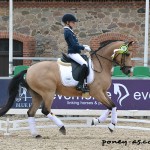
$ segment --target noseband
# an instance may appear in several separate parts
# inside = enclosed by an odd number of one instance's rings
[[[125,61],[126,56],[129,56],[129,53],[122,53],[121,62],[122,63],[118,63],[116,60],[117,56],[121,53],[119,53],[113,58],[113,62],[120,66],[120,70],[123,70],[125,68],[132,68],[132,66],[129,66],[125,65],[126,59]]]

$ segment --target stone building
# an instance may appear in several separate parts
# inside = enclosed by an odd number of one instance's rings
[[[36,56],[45,57],[61,57],[61,52],[66,52],[67,47],[63,35],[63,27],[61,23],[61,17],[66,13],[72,13],[77,17],[79,21],[75,30],[74,30],[78,37],[80,43],[90,45],[94,49],[98,48],[101,42],[114,39],[117,40],[134,40],[138,43],[135,46],[136,52],[135,57],[143,58],[144,48],[145,21],[145,0],[14,0],[13,28],[14,32],[14,56],[32,57]],[[9,19],[9,5],[8,0],[0,0],[0,44],[8,43]],[[0,48],[0,59],[8,60],[8,53],[3,51],[9,51],[4,48]],[[21,63],[29,65],[32,62],[28,60],[25,60],[21,62],[14,61],[14,65]],[[135,64],[138,65],[143,65],[143,61],[136,61]]]

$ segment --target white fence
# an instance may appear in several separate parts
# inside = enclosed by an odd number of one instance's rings
[[[97,110],[81,109],[52,109],[52,111],[55,115],[70,116],[74,116],[72,115],[79,116],[100,116],[102,114],[103,110]],[[148,110],[117,110],[118,117],[119,116],[134,116],[132,117],[137,116],[150,116],[150,111]],[[25,114],[26,116],[28,109],[11,109],[6,113],[9,114],[23,115]],[[38,115],[42,115],[41,110],[42,109],[38,109],[36,114]]]
[[[59,58],[47,57],[13,57],[14,60],[28,60],[41,61],[49,61],[47,60],[51,61],[55,61]],[[142,60],[143,62],[144,58],[135,57],[130,60],[138,61],[141,61]]]
[[[28,120],[27,119],[23,120],[16,120],[10,121],[8,117],[6,120],[7,121],[1,120],[0,121],[0,131],[4,133],[4,135],[10,135],[14,132],[20,130],[18,131],[29,130],[28,123],[27,125]],[[69,121],[69,123],[66,123],[65,126],[67,128],[71,128],[80,127],[84,128],[91,127],[105,128],[109,127],[107,125],[103,125],[91,126],[92,117],[62,117],[61,120],[65,122],[65,121]],[[39,125],[35,126],[38,128],[36,129],[47,128],[56,128],[57,126],[52,124],[48,118],[39,118],[35,120],[37,121],[35,122],[44,122],[44,124],[47,122],[50,124],[48,125],[42,125],[44,126]],[[128,119],[118,119],[118,122],[120,122],[137,123],[150,124],[150,121],[146,120]],[[138,127],[136,124],[136,127],[130,126],[116,126],[116,128],[121,129],[138,130],[146,131],[150,131],[150,128]],[[110,121],[110,118],[106,119]],[[80,121],[82,122],[79,122]]]

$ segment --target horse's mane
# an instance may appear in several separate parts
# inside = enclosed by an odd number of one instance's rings
[[[108,41],[104,41],[100,43],[100,45],[99,49],[101,49],[107,45],[113,42],[119,41],[117,40],[106,40]]]

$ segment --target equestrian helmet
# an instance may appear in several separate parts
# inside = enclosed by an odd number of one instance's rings
[[[62,17],[62,21],[63,23],[67,23],[68,20],[70,23],[70,21],[77,22],[78,21],[74,15],[70,14],[66,14]]]

